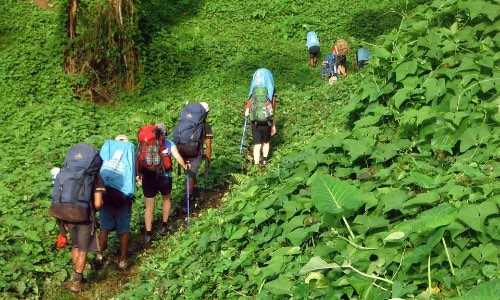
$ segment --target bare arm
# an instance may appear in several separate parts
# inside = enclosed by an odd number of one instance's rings
[[[245,117],[248,117],[249,115],[250,110],[251,106],[251,99],[249,99],[248,98],[247,103],[245,107]]]
[[[184,160],[180,154],[177,149],[177,147],[172,147],[171,150],[172,154],[178,163],[180,164],[183,169],[187,170],[187,166]]]
[[[276,114],[276,102],[277,94],[275,89],[273,95],[272,99],[273,113],[274,114]],[[276,133],[275,118],[273,118],[271,132],[271,136],[274,136]]]
[[[211,138],[207,138],[205,141],[206,147],[205,151],[205,155],[209,162],[211,160],[212,146],[211,147],[212,140]]]
[[[96,210],[100,210],[102,208],[103,204],[103,193],[99,191],[94,193],[94,207]]]

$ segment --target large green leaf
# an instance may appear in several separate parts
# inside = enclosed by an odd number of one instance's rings
[[[272,208],[268,209],[258,209],[255,215],[255,224],[258,225],[263,222],[270,218],[270,217],[274,215],[275,211]]]
[[[363,225],[367,229],[375,229],[379,228],[386,227],[389,225],[389,221],[385,218],[381,216],[374,216],[358,215],[354,220],[354,224],[359,224]]]
[[[341,268],[338,264],[334,263],[328,263],[318,256],[313,256],[306,265],[301,268],[299,274],[307,274],[310,272],[327,269],[337,269]]]
[[[492,243],[487,243],[489,244],[481,244],[477,247],[470,249],[471,255],[479,262],[490,262],[497,265],[500,261],[499,257],[500,253],[500,247]]]
[[[395,232],[399,231],[403,232],[407,236],[415,232],[419,232],[422,233],[435,230],[436,228],[448,225],[453,222],[456,218],[457,211],[454,207],[447,203],[437,206],[425,211],[419,214],[416,219],[406,220],[396,225],[391,232]]]
[[[474,287],[469,291],[460,297],[451,298],[448,300],[487,300],[498,299],[498,295],[500,295],[500,279],[497,278],[492,280],[485,283],[480,284]]]
[[[458,1],[458,6],[460,9],[464,9],[468,11],[470,14],[471,19],[474,19],[483,12],[483,7],[487,3],[481,0],[474,0],[472,1]]]
[[[358,189],[344,181],[342,181],[335,179],[328,175],[321,175],[316,177],[312,182],[311,191],[314,204],[320,212],[327,212],[333,214],[337,214],[340,209],[348,209],[353,210],[358,208],[362,203],[359,197]]]
[[[380,197],[381,202],[384,206],[383,213],[388,212],[391,210],[400,210],[403,208],[403,204],[409,197],[408,193],[404,191],[399,189],[395,189],[387,193],[382,194]]]
[[[304,228],[298,228],[287,234],[285,236],[290,242],[293,246],[300,246],[309,236],[311,232],[317,232],[320,226],[320,222],[315,224]]]
[[[407,75],[412,74],[416,74],[417,69],[418,65],[416,60],[412,60],[410,61],[406,61],[401,64],[397,67],[395,71],[396,75],[396,80],[399,81],[403,80]]]
[[[442,78],[438,79],[432,78],[427,79],[422,86],[423,87],[425,88],[425,97],[428,101],[431,100],[435,100],[435,98],[442,96],[446,91],[446,83],[444,79]]]
[[[401,88],[403,89],[400,89],[393,95],[392,99],[396,108],[400,108],[401,104],[402,104],[407,100],[409,99],[410,91],[410,90],[406,88]]]
[[[410,199],[404,203],[404,207],[421,204],[431,204],[438,201],[440,197],[438,193],[434,191],[430,191],[428,192],[422,193],[417,195],[413,198]]]
[[[384,162],[392,158],[397,155],[400,148],[397,144],[392,143],[388,143],[386,144],[380,144],[376,146],[371,156],[371,158],[375,159],[378,162]]]
[[[292,281],[289,280],[286,276],[282,276],[280,275],[277,279],[266,283],[264,286],[265,289],[275,295],[287,295],[291,294],[291,292],[293,285]]]
[[[375,124],[379,121],[381,116],[379,115],[369,115],[371,116],[366,116],[355,122],[355,127],[363,127],[370,126]]]
[[[486,201],[480,204],[468,204],[461,208],[457,216],[457,218],[464,222],[468,226],[476,231],[485,233],[484,232],[485,221],[488,216],[498,213],[498,208],[496,204],[490,201]]]
[[[460,137],[460,150],[462,153],[474,146],[478,146],[481,144],[487,143],[491,135],[490,130],[486,124],[481,124],[477,126],[466,129]]]
[[[361,156],[365,155],[369,155],[372,152],[374,140],[370,142],[370,139],[366,138],[367,139],[359,140],[351,139],[347,139],[343,141],[344,148],[348,151],[350,158],[351,162],[355,160]]]
[[[421,230],[424,228],[433,229],[443,226],[448,225],[453,222],[456,218],[457,212],[456,208],[448,203],[445,203],[425,211],[418,215],[417,219],[421,224],[422,227],[418,229]]]
[[[436,231],[431,235],[428,238],[426,243],[417,247],[414,249],[410,249],[408,250],[403,262],[403,265],[412,264],[420,262],[427,257],[434,247],[440,242],[444,232],[445,228],[441,228]]]
[[[427,175],[417,172],[410,172],[408,178],[404,181],[407,181],[415,184],[421,187],[421,188],[428,189],[436,187],[436,184],[435,179]]]

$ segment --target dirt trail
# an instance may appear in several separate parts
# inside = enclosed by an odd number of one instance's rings
[[[140,271],[141,261],[151,253],[160,250],[156,247],[154,242],[149,248],[145,249],[140,236],[132,236],[128,251],[129,259],[129,267],[125,270],[119,270],[116,257],[109,257],[114,255],[108,252],[104,260],[104,264],[102,268],[91,272],[88,278],[90,282],[90,289],[80,293],[74,294],[68,291],[64,293],[71,298],[63,297],[66,299],[87,299],[91,300],[110,299],[124,290],[124,286],[133,278],[139,275]],[[225,186],[218,190],[210,191],[206,190],[202,192],[196,206],[190,215],[191,219],[195,218],[203,211],[209,208],[216,208],[221,205],[223,196],[228,190],[229,186]],[[170,227],[169,234],[173,234],[178,230],[185,228],[185,219],[177,214],[169,218]],[[156,234],[153,241],[164,238]],[[159,228],[161,224],[154,223],[154,228]]]
[[[29,2],[31,2],[38,6],[39,7],[45,10],[51,10],[53,7],[52,3],[51,5],[47,0],[33,0]]]

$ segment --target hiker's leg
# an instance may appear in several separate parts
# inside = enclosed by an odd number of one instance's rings
[[[192,195],[196,185],[195,174],[190,174],[189,181],[189,182],[188,186],[190,195]]]
[[[75,268],[77,261],[79,251],[78,247],[73,246],[72,248],[71,255],[72,261],[74,268]]]
[[[127,232],[120,235],[120,261],[126,261],[127,259],[127,253],[128,245],[130,238],[130,234]]]
[[[171,207],[171,196],[170,194],[168,195],[162,196],[162,214],[163,220],[162,218],[163,224],[166,224],[168,221],[170,213]]]
[[[254,160],[254,164],[257,165],[259,164],[260,160],[260,155],[262,147],[262,144],[255,144],[254,147],[253,152]]]
[[[201,151],[198,156],[189,159],[190,167],[188,171],[189,179],[189,189],[190,197],[194,197],[195,195],[196,190],[197,186],[197,179],[196,177],[201,165],[203,158]]]
[[[120,242],[120,262],[126,262],[127,253],[128,245],[130,238],[130,224],[132,212],[132,204],[130,200],[130,202],[119,211],[116,216],[116,232],[119,236]]]
[[[87,258],[87,252],[78,251],[77,256],[76,254],[76,259],[74,267],[75,267],[74,270],[77,274],[78,273],[82,274],[84,270],[86,264]]]
[[[101,229],[100,233],[99,234],[99,240],[100,250],[101,252],[105,251],[107,247],[107,243],[109,232],[108,230]]]
[[[269,143],[264,143],[262,148],[263,156],[264,158],[268,158],[269,153],[270,149],[270,143],[268,142]]]
[[[339,65],[338,68],[338,70],[340,74],[345,76],[347,75],[346,70],[344,65]]]
[[[145,221],[145,227],[147,232],[151,232],[152,230],[153,215],[154,207],[154,203],[155,199],[154,197],[150,198],[145,198],[147,197],[144,198],[145,204],[145,213],[144,217]]]

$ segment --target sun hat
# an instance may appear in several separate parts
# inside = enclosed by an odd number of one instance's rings
[[[159,128],[162,132],[163,133],[167,134],[167,128],[165,124],[161,123],[154,125]]]
[[[205,108],[206,112],[209,112],[209,106],[207,102],[200,102],[201,105]]]
[[[121,135],[117,135],[115,138],[115,140],[119,141],[128,142],[129,140],[127,136],[123,134],[119,134]]]

